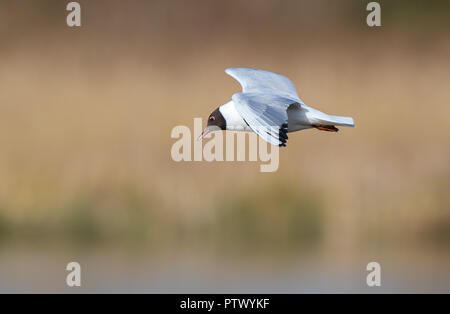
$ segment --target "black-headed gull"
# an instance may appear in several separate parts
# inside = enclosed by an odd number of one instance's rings
[[[224,71],[237,80],[242,87],[242,92],[233,95],[232,100],[214,110],[209,116],[207,126],[198,139],[202,138],[208,133],[215,130],[253,131],[266,141],[274,145],[285,146],[288,138],[287,133],[312,128],[324,131],[337,132],[336,126],[345,126],[354,127],[354,120],[350,117],[329,115],[305,105],[300,99],[294,85],[289,78],[282,75],[263,70],[248,68],[229,68]]]

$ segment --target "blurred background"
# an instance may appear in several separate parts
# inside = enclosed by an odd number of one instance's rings
[[[449,1],[381,1],[381,27],[367,27],[367,1],[299,0],[163,1],[81,1],[81,27],[68,28],[66,21],[68,1],[5,0],[0,2],[0,292],[144,292],[177,293],[402,292],[450,292],[450,21]],[[241,87],[223,72],[227,67],[255,67],[281,73],[292,79],[304,103],[328,113],[354,117],[356,129],[344,128],[337,134],[309,130],[291,134],[288,147],[280,150],[280,166],[276,173],[261,173],[257,162],[174,162],[171,158],[171,129],[179,124],[193,127],[193,117],[206,117]],[[67,288],[65,267],[72,260],[82,264],[82,288]],[[366,287],[366,265],[373,260],[382,264],[382,287]]]

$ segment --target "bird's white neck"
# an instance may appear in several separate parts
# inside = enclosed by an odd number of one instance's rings
[[[232,100],[227,103],[219,107],[219,110],[224,118],[226,122],[226,130],[241,131],[249,131],[251,130],[245,122],[241,116],[236,109],[235,106],[234,102]]]

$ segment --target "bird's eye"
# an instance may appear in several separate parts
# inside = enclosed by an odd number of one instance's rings
[[[210,121],[214,121],[215,119],[215,117],[214,116],[210,116],[209,119]]]

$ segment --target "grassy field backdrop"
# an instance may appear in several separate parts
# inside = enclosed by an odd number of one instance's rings
[[[132,248],[154,252],[182,249],[238,254],[290,255],[310,251],[320,252],[333,258],[353,256],[366,252],[381,253],[411,251],[420,260],[443,254],[447,260],[450,252],[450,58],[448,4],[438,1],[432,10],[422,2],[382,3],[382,28],[367,28],[364,1],[337,2],[333,1],[226,1],[221,2],[201,1],[82,1],[82,28],[76,29],[65,26],[65,1],[3,1],[0,5],[0,249],[33,247]],[[260,173],[258,163],[173,162],[170,155],[172,128],[177,125],[193,126],[193,117],[206,117],[214,108],[228,101],[241,87],[222,71],[231,66],[257,67],[285,74],[293,80],[304,103],[329,113],[355,117],[356,129],[342,128],[338,134],[309,130],[290,135],[287,148],[280,151],[280,167],[276,173]]]

